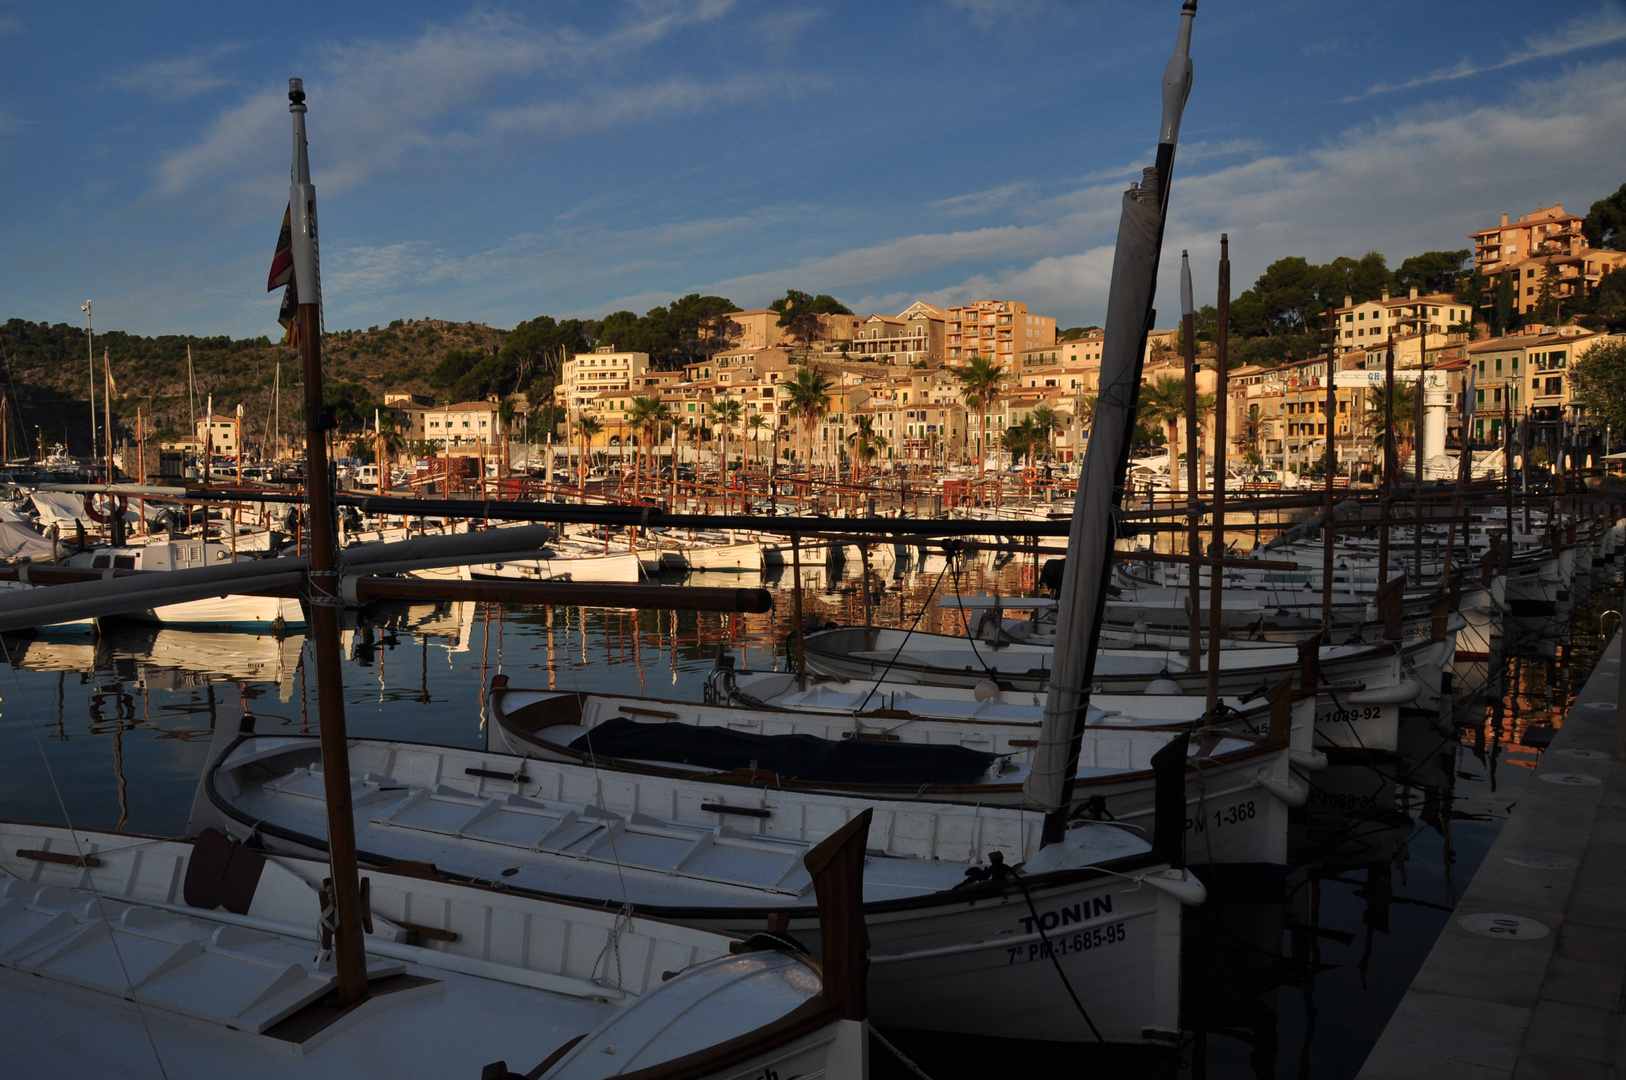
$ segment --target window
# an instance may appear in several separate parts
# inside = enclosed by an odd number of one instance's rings
[[[1476,391],[1476,403],[1482,405],[1485,403],[1485,392],[1482,388]]]
[[[1551,377],[1546,380],[1544,391],[1547,395],[1560,395],[1562,392],[1562,377]]]

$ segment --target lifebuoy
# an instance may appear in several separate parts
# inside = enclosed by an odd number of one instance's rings
[[[86,493],[83,497],[83,504],[86,515],[100,524],[107,524],[114,520],[122,520],[128,508],[128,500],[124,495],[103,493],[100,497],[95,493]],[[99,511],[96,504],[97,497],[110,499],[112,509],[107,512]]]

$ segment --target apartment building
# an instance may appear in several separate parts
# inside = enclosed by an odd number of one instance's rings
[[[873,313],[856,326],[848,350],[851,355],[866,361],[905,366],[920,364],[939,367],[945,359],[946,313],[934,305],[921,301],[912,305],[894,318]]]
[[[649,368],[648,353],[617,351],[613,345],[599,347],[591,353],[577,354],[563,362],[556,401],[574,415],[585,408],[601,394],[607,391],[628,391]]]
[[[1489,277],[1493,277],[1514,264],[1544,251],[1560,249],[1566,251],[1585,246],[1585,238],[1582,232],[1583,217],[1565,213],[1562,206],[1556,205],[1539,209],[1510,223],[1508,213],[1501,213],[1501,225],[1469,234],[1474,244],[1475,269]]]
[[[1573,405],[1572,365],[1601,339],[1601,335],[1580,327],[1568,326],[1556,328],[1533,326],[1522,332],[1468,345],[1465,351],[1474,373],[1476,407],[1475,438],[1495,441],[1500,438],[1500,417],[1505,403],[1508,413],[1521,417],[1527,414],[1537,424],[1555,424],[1561,419],[1575,419],[1584,407]]]
[[[443,448],[476,450],[480,445],[493,446],[505,436],[499,412],[500,406],[494,399],[435,406],[410,405],[399,408],[404,424],[404,436],[410,440],[439,442]]]
[[[946,309],[946,339],[947,363],[957,367],[973,355],[990,356],[1014,370],[1023,352],[1056,343],[1055,318],[1030,314],[1025,303],[1005,300],[985,300]]]
[[[1379,299],[1356,304],[1346,295],[1344,305],[1334,310],[1340,328],[1338,346],[1340,350],[1372,348],[1392,335],[1396,337],[1415,335],[1420,332],[1436,336],[1429,347],[1440,345],[1452,326],[1471,323],[1472,310],[1447,293],[1420,295],[1417,287],[1412,287],[1406,297],[1391,297],[1386,288]]]
[[[1590,248],[1582,230],[1584,217],[1565,213],[1561,204],[1539,209],[1510,223],[1506,212],[1501,215],[1501,225],[1471,234],[1476,269],[1492,279],[1508,271],[1514,275],[1516,312],[1526,315],[1541,303],[1548,288],[1560,304],[1597,287],[1603,276],[1626,264],[1626,253]],[[1495,304],[1495,289],[1487,289],[1480,306],[1487,310]]]

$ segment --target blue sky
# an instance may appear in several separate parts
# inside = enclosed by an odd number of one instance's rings
[[[789,287],[834,293],[858,311],[894,313],[916,299],[1017,298],[1069,325],[1100,321],[1121,189],[1153,157],[1160,76],[1177,25],[1178,1],[924,0],[909,4],[723,0],[448,4],[0,3],[0,164],[8,181],[0,209],[0,316],[74,322],[90,296],[101,328],[246,336],[273,331],[276,302],[262,287],[288,187],[287,76],[303,76],[309,89],[312,167],[320,201],[328,327],[360,327],[420,315],[509,325],[538,314],[593,316],[701,290],[759,307]],[[1165,271],[1191,247],[1201,294],[1212,295],[1218,233],[1230,232],[1238,290],[1278,256],[1385,253],[1393,263],[1418,250],[1467,246],[1467,231],[1557,201],[1577,212],[1626,181],[1626,7],[1587,0],[1573,4],[1388,2],[1342,5],[1286,0],[1202,0],[1194,37],[1195,81],[1178,159]],[[1177,299],[1167,272],[1158,305],[1171,316]]]

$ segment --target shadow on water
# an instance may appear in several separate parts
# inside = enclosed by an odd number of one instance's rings
[[[1022,1074],[1221,1078],[1351,1077],[1356,1073],[1489,847],[1597,655],[1599,612],[1620,607],[1618,593],[1577,598],[1573,620],[1515,627],[1491,660],[1455,669],[1457,699],[1448,717],[1404,714],[1398,754],[1340,761],[1310,776],[1312,799],[1292,822],[1293,865],[1279,877],[1214,879],[1207,905],[1188,912],[1185,928],[1184,1040],[1176,1051],[1051,1046],[898,1032],[896,1042],[936,1080]],[[165,835],[183,832],[211,733],[252,714],[258,731],[314,732],[318,726],[303,639],[130,628],[91,637],[4,638],[9,665],[0,694],[0,817],[73,823]],[[774,611],[759,615],[415,603],[379,604],[353,619],[344,633],[347,717],[351,734],[476,747],[484,744],[484,687],[498,671],[527,686],[627,692],[695,700],[720,647],[743,668],[784,668],[794,639],[789,569],[768,575],[693,575],[696,585],[765,584],[775,595]],[[961,614],[935,605],[944,592],[1031,591],[1036,574],[1031,556],[904,569],[878,565],[869,582],[868,606],[876,624],[963,634]],[[855,567],[803,566],[804,612],[819,622],[861,622],[866,601]],[[877,1077],[910,1076],[884,1049],[872,1057]]]

